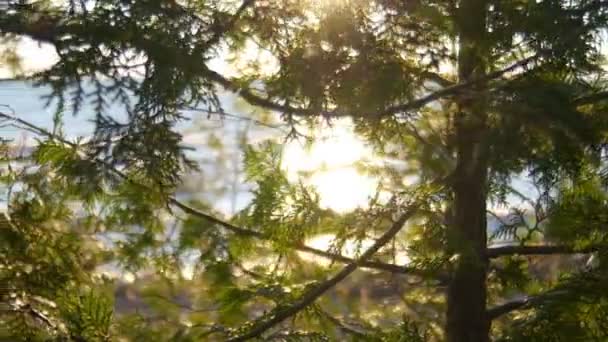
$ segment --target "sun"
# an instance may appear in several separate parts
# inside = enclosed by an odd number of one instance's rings
[[[345,120],[328,127],[322,127],[317,133],[321,133],[321,138],[311,146],[307,148],[297,141],[293,141],[285,146],[283,163],[283,167],[286,171],[290,181],[302,180],[308,185],[314,186],[320,196],[320,203],[323,208],[327,208],[340,212],[350,211],[358,207],[364,207],[368,202],[370,197],[374,195],[378,186],[378,180],[368,175],[363,174],[357,170],[356,163],[360,161],[373,159],[373,154],[370,147],[366,146],[362,140],[358,138],[352,130],[352,124]],[[308,177],[301,176],[306,173]]]
[[[375,196],[378,190],[380,179],[360,172],[356,165],[360,160],[375,163],[381,163],[382,159],[374,155],[372,148],[353,132],[352,120],[344,119],[334,123],[329,127],[325,126],[314,132],[322,137],[308,148],[295,140],[285,146],[282,165],[290,181],[304,180],[305,184],[313,186],[319,194],[321,207],[331,209],[339,213],[347,212],[359,207],[365,208],[368,204],[370,197]],[[338,253],[351,258],[355,258],[374,243],[374,239],[366,239],[362,241],[347,239]],[[305,241],[307,245],[320,250],[328,250],[334,245],[336,235],[329,233],[312,236]],[[307,253],[302,252],[298,254],[302,259],[326,266],[331,265],[331,260],[323,258]],[[410,260],[405,251],[398,251],[394,257],[393,263],[403,265],[407,264]],[[384,193],[380,193],[380,198],[389,197]],[[309,176],[303,178],[303,173]]]

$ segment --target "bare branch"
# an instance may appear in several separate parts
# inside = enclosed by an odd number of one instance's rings
[[[531,297],[525,297],[520,299],[510,301],[498,306],[496,306],[487,310],[487,316],[489,320],[495,320],[501,316],[509,313],[516,310],[521,309],[525,307],[530,304]]]
[[[292,304],[273,313],[259,323],[254,325],[253,328],[241,335],[232,338],[227,341],[234,342],[243,341],[260,336],[269,329],[280,323],[286,319],[292,317],[312,303],[326,292],[348,276],[353,272],[365,261],[371,257],[382,247],[392,239],[402,228],[407,220],[415,214],[417,207],[412,206],[381,236],[376,240],[374,244],[363,253],[359,258],[345,266],[341,271],[329,279],[317,285],[303,295]]]
[[[529,246],[509,245],[511,246],[493,247],[487,248],[486,254],[488,258],[496,258],[504,256],[519,255],[542,255],[565,254],[585,254],[592,253],[598,250],[598,246],[591,246],[584,248],[574,248],[573,246],[557,245],[547,245]]]
[[[5,83],[21,81],[25,81],[28,80],[24,77],[6,77],[4,78],[0,78],[0,84]]]
[[[181,303],[177,300],[168,297],[158,293],[149,293],[142,296],[144,298],[150,298],[160,300],[168,304],[190,312],[195,313],[214,312],[219,310],[218,307],[214,306],[206,308],[196,308],[189,304]]]
[[[451,81],[445,78],[439,74],[427,71],[423,73],[422,77],[429,81],[434,82],[443,87],[448,87],[454,85],[454,82]]]
[[[494,320],[500,317],[513,311],[531,309],[532,307],[541,303],[549,298],[565,294],[567,292],[563,290],[555,290],[555,289],[533,296],[527,296],[522,298],[509,301],[501,305],[496,306],[487,310],[486,312],[489,320]]]
[[[330,313],[318,307],[318,312],[326,319],[342,331],[348,334],[361,338],[365,337],[366,333],[355,328],[346,323],[340,319],[331,315]]]
[[[591,104],[604,100],[608,100],[608,91],[602,91],[604,92],[599,92],[591,95],[580,97],[574,100],[573,103],[574,105],[579,106]]]
[[[518,69],[524,67],[540,58],[538,53],[515,63],[503,69],[488,74],[483,77],[476,79],[451,85],[407,103],[386,108],[377,113],[348,113],[332,111],[320,112],[311,109],[298,107],[294,107],[284,104],[277,103],[272,99],[257,94],[252,90],[248,88],[244,88],[213,70],[207,69],[206,73],[208,77],[225,88],[237,94],[251,104],[284,113],[296,115],[307,116],[320,115],[328,117],[358,116],[382,117],[410,111],[418,109],[430,103],[463,91],[477,84],[493,80]]]
[[[195,107],[184,107],[185,110],[197,112],[201,112],[205,113],[210,116],[212,115],[216,115],[223,119],[225,117],[240,121],[247,121],[252,123],[258,126],[265,127],[278,130],[286,134],[290,133],[284,129],[288,126],[284,124],[273,124],[269,123],[253,118],[224,111],[215,111],[203,108]]]
[[[192,215],[203,219],[220,226],[229,231],[244,237],[248,237],[263,240],[270,240],[270,237],[260,232],[240,227],[203,212],[187,205],[171,197],[171,203],[185,212]],[[409,274],[427,277],[433,275],[429,272],[414,268],[370,260],[362,260],[359,265],[360,267],[380,270],[400,274]],[[340,254],[333,253],[308,246],[302,243],[295,243],[292,247],[297,250],[315,255],[338,262],[345,263],[352,263],[357,260],[344,256]]]

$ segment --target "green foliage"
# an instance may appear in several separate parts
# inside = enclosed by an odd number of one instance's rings
[[[575,183],[570,186],[565,185],[560,191],[558,200],[553,209],[553,214],[546,233],[551,237],[561,241],[574,241],[580,246],[586,246],[605,242],[606,236],[606,209],[608,204],[606,194],[598,178],[575,180]]]
[[[77,294],[71,293],[62,298],[60,306],[60,315],[72,339],[78,340],[95,341],[111,341],[111,329],[113,310],[113,304],[111,300],[102,295],[89,291],[88,293],[82,294]]]
[[[190,248],[199,249],[207,248],[212,251],[214,245],[217,243],[218,236],[216,226],[208,221],[194,216],[189,216],[184,219],[181,225],[181,232],[179,236],[179,247],[182,249],[188,249]],[[212,212],[212,209],[202,203],[195,203],[194,206],[206,212]]]
[[[508,302],[514,297],[534,295],[520,310],[496,320],[491,334],[506,341],[596,341],[607,340],[606,255],[607,172],[605,162],[608,131],[605,62],[600,42],[608,29],[608,4],[599,0],[424,1],[308,0],[246,1],[204,0],[182,1],[148,0],[30,1],[9,0],[0,5],[0,61],[18,71],[20,66],[15,42],[25,37],[54,47],[57,63],[31,76],[35,84],[49,88],[48,103],[56,105],[52,131],[27,123],[1,106],[0,125],[18,126],[40,136],[32,154],[19,159],[2,139],[0,180],[9,218],[0,222],[0,284],[8,290],[0,294],[0,324],[7,324],[7,339],[96,341],[125,340],[219,341],[247,332],[283,312],[325,282],[343,264],[367,267],[362,276],[343,279],[311,304],[254,337],[269,340],[320,341],[345,339],[349,329],[340,322],[362,320],[347,338],[385,342],[441,340],[446,301],[435,285],[446,286],[463,256],[454,246],[479,242],[481,260],[469,264],[487,269],[488,304]],[[288,174],[281,145],[272,141],[250,146],[245,135],[232,145],[218,128],[208,138],[209,158],[221,165],[225,146],[243,147],[244,183],[251,188],[251,203],[233,216],[220,213],[205,186],[202,200],[183,204],[175,193],[185,176],[197,168],[178,128],[186,125],[184,109],[225,115],[218,93],[228,89],[250,104],[281,115],[296,138],[302,125],[345,124],[334,119],[350,115],[356,132],[377,154],[357,167],[382,183],[368,205],[344,214],[320,207],[320,194],[302,178],[294,181]],[[495,214],[500,226],[487,238],[481,229],[463,239],[453,229],[484,220],[483,199],[475,215],[458,217],[460,183],[481,163],[480,179],[465,179],[489,203],[507,207],[507,214]],[[551,258],[508,255],[484,258],[486,242],[514,241],[513,249],[554,243],[568,252],[592,249],[591,255]],[[419,208],[406,227],[365,263],[351,263],[414,202]],[[93,109],[95,129],[91,137],[72,141],[64,136],[64,112],[83,113],[86,105]],[[250,61],[250,65],[226,78],[214,62],[251,52],[251,46],[268,55],[271,62]],[[136,279],[115,279],[115,304],[106,292],[110,284],[102,270],[127,271]],[[467,32],[479,17],[463,12],[471,3],[482,4],[484,32]],[[514,189],[518,175],[534,183],[539,198],[531,191]],[[340,317],[325,325],[320,313],[325,306]],[[328,246],[306,246],[322,233],[331,238]],[[598,265],[582,267],[592,256]],[[392,271],[391,279],[377,274]]]
[[[578,275],[572,275],[563,279],[562,283],[552,290],[544,294],[545,298],[540,305],[537,305],[532,313],[518,317],[511,329],[502,340],[507,341],[603,341],[608,338],[607,331],[608,324],[607,317],[608,304],[604,291],[606,284],[605,268],[601,268]]]
[[[54,230],[57,224],[48,224],[42,225],[40,221],[32,223],[19,216],[20,212],[14,212],[9,224],[3,226],[0,250],[3,256],[0,277],[0,283],[8,293],[0,297],[7,309],[0,317],[6,323],[8,335],[17,340],[55,340],[85,338],[92,341],[108,341],[112,310],[111,303],[101,297],[97,297],[91,292],[83,297],[71,297],[90,282],[86,272],[90,272],[91,255],[82,250],[83,242],[79,236],[73,233]]]
[[[10,72],[14,74],[18,74],[23,72],[23,68],[22,61],[17,51],[17,47],[14,39],[4,37],[0,37],[0,43],[2,46],[2,50],[0,50],[0,63],[7,68]]]
[[[318,224],[324,213],[319,207],[319,196],[315,191],[301,182],[297,184],[290,184],[281,165],[282,161],[279,146],[271,142],[266,142],[261,145],[259,150],[249,146],[245,151],[245,172],[249,180],[255,182],[257,187],[253,192],[254,198],[250,205],[245,209],[240,221],[251,227],[257,227],[270,235],[277,248],[284,249],[295,242],[303,240]]]
[[[56,177],[55,181],[65,187],[67,195],[77,196],[90,206],[96,197],[103,193],[103,172],[99,164],[80,155],[78,149],[72,146],[67,146],[50,140],[41,142],[33,154],[33,157],[39,165],[47,166],[51,171],[56,173]]]
[[[399,325],[388,331],[384,331],[361,339],[361,341],[380,342],[420,342],[429,341],[430,336],[429,332],[421,328],[414,322],[407,320],[403,320]]]
[[[531,280],[527,270],[529,266],[528,262],[521,258],[514,257],[504,260],[503,264],[497,266],[495,272],[495,276],[503,291],[513,293],[519,291],[524,291]]]

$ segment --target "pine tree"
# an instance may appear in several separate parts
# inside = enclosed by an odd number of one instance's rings
[[[28,299],[7,299],[15,326],[32,317],[32,297],[58,297],[54,317],[45,334],[84,340],[109,338],[111,316],[99,294],[86,295],[88,286],[104,291],[99,283],[82,275],[83,234],[99,228],[129,236],[111,253],[91,252],[94,258],[116,260],[133,269],[152,267],[165,276],[179,268],[178,253],[199,250],[201,303],[217,305],[218,315],[189,315],[194,324],[167,325],[155,335],[164,339],[212,339],[242,341],[258,338],[292,340],[338,339],[345,333],[354,340],[389,341],[446,340],[452,342],[501,340],[538,341],[604,340],[608,337],[606,277],[606,152],[608,93],[602,43],[608,23],[608,3],[602,0],[414,0],[410,1],[316,0],[241,1],[203,0],[181,1],[151,0],[43,1],[7,1],[0,16],[0,33],[5,40],[28,38],[54,47],[60,60],[50,68],[28,77],[53,91],[48,95],[59,116],[65,111],[77,113],[85,104],[95,108],[96,133],[87,141],[69,141],[59,130],[49,131],[19,119],[18,114],[2,110],[3,120],[34,132],[42,138],[32,157],[35,172],[5,171],[3,181],[21,189],[11,200],[2,251],[5,260],[0,275],[10,291]],[[350,118],[359,134],[384,158],[400,161],[403,167],[366,167],[382,179],[381,193],[390,193],[390,200],[371,199],[369,207],[342,215],[320,207],[318,194],[303,182],[292,184],[281,167],[281,149],[273,142],[244,148],[247,179],[256,185],[250,205],[232,218],[221,218],[207,203],[185,203],[172,196],[183,175],[196,167],[182,146],[176,124],[184,120],[183,110],[223,113],[219,92],[231,91],[252,106],[277,113],[292,127],[289,138],[300,137],[299,127]],[[399,275],[401,282],[418,281],[422,287],[408,286],[405,300],[419,318],[407,317],[394,329],[363,322],[367,308],[353,308],[361,322],[356,327],[324,309],[323,296],[355,277],[358,267]],[[255,65],[230,78],[211,67],[211,59],[244,53],[252,44],[270,55],[276,66],[270,73]],[[555,255],[563,264],[581,254],[595,259],[593,267],[561,266],[558,278],[543,282],[533,271],[536,262]],[[178,243],[168,254],[159,238],[167,230],[159,215],[178,211],[188,215],[180,224]],[[325,252],[305,245],[307,238],[321,232],[335,233],[337,248]],[[339,245],[352,238],[362,241],[370,236],[376,241],[353,258],[341,255]],[[410,261],[406,266],[391,263],[391,243],[405,243]],[[282,272],[262,264],[249,271],[243,262],[263,256],[277,256]],[[116,318],[114,334],[125,334],[124,326],[160,329],[151,322]],[[333,260],[331,267],[304,265],[297,251]],[[489,213],[491,205],[511,206],[515,197],[524,202],[526,209],[513,207],[506,216]],[[74,199],[86,204],[79,224],[71,229],[75,215],[66,204]],[[108,104],[120,102],[129,115],[121,122],[108,111]],[[533,194],[520,192],[514,184],[522,175],[537,187]],[[65,292],[78,290],[88,300],[64,301]],[[23,276],[30,267],[42,267],[50,274]],[[38,230],[58,224],[70,233]],[[268,311],[252,318],[255,304]],[[489,235],[489,221],[498,223],[498,229]],[[506,239],[516,244],[491,245]]]

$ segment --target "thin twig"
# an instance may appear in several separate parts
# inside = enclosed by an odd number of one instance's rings
[[[294,107],[287,104],[282,104],[275,102],[270,98],[263,97],[255,93],[249,88],[243,88],[224,76],[204,66],[207,77],[221,85],[226,89],[236,93],[250,104],[288,114],[306,116],[319,115],[325,117],[342,117],[346,116],[365,117],[383,117],[406,112],[418,109],[430,103],[458,93],[477,84],[493,80],[506,74],[512,72],[533,62],[540,58],[539,53],[514,63],[506,68],[490,73],[482,77],[459,83],[441,89],[404,104],[389,107],[376,113],[348,113],[332,111],[319,111],[301,107]]]
[[[318,307],[317,311],[326,319],[345,333],[359,337],[365,337],[366,333],[358,330],[352,327],[341,320],[333,316],[328,312]]]
[[[513,245],[511,246],[493,247],[487,249],[486,255],[490,258],[496,258],[504,256],[521,255],[542,255],[565,254],[589,254],[598,251],[599,247],[597,246],[591,246],[584,248],[576,248],[572,246],[562,245],[545,245],[529,246]]]

